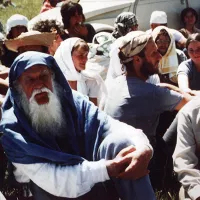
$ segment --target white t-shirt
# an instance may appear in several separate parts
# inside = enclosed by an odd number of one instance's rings
[[[98,98],[100,90],[100,86],[101,87],[97,82],[96,80],[90,80],[86,79],[85,81],[77,81],[77,91],[91,98]]]

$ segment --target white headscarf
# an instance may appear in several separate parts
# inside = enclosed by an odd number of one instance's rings
[[[78,40],[83,40],[81,39],[76,37],[72,37],[63,41],[57,50],[54,56],[54,57],[60,68],[67,80],[71,81],[75,81],[86,82],[84,81],[88,79],[91,80],[96,80],[97,84],[99,84],[101,87],[101,92],[107,95],[107,91],[103,80],[100,76],[100,75],[96,73],[92,73],[91,71],[84,70],[79,73],[76,69],[73,62],[71,53],[73,48],[73,47]]]
[[[23,26],[28,27],[28,21],[27,17],[24,16],[19,14],[14,14],[16,15],[12,15],[7,21],[6,26],[6,34],[8,34],[10,32],[11,28],[18,26]]]
[[[163,26],[158,26],[153,30],[152,35],[155,42],[158,35],[162,29],[166,30],[170,38],[170,44],[166,53],[162,58],[159,63],[159,66],[161,74],[175,73],[173,74],[176,75],[177,69],[179,64],[178,63],[178,59],[176,51],[175,41],[173,36],[169,29],[167,27]]]

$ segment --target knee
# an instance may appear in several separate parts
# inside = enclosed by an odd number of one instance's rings
[[[112,159],[123,149],[131,145],[135,146],[134,145],[134,142],[130,139],[121,135],[110,134],[105,138],[101,144],[99,149],[99,153],[100,159],[103,158],[108,159]]]

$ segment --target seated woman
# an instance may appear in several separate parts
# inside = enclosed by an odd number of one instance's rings
[[[19,14],[14,14],[16,15],[12,15],[7,21],[6,26],[6,38],[10,40],[10,39],[14,39],[18,37],[20,34],[28,31],[28,21],[27,17],[24,16]],[[7,67],[9,67],[10,68],[13,62],[17,56],[18,54],[14,52],[9,50],[5,47],[5,51],[3,56],[1,58],[1,63]]]
[[[184,52],[176,48],[175,44],[175,40],[172,33],[170,32],[169,28],[168,28],[164,26],[158,26],[153,30],[152,35],[155,42],[158,48],[159,53],[162,55],[162,58],[159,62],[159,76],[162,84],[163,83],[168,83],[177,86],[177,78],[176,74],[178,67],[179,64],[187,59],[187,58],[184,53]]]
[[[200,33],[200,29],[196,28],[195,24],[198,22],[198,15],[196,11],[192,8],[184,8],[186,9],[182,10],[181,15],[181,20],[184,25],[184,27],[183,28],[179,30],[185,37],[186,38],[190,37],[188,36],[194,33]]]
[[[178,82],[179,88],[194,95],[197,95],[200,89],[200,34],[198,33],[188,36],[190,37],[187,39],[186,46],[190,59],[187,60],[181,63],[178,68],[177,74],[178,78]]]
[[[89,97],[89,100],[93,102],[96,106],[97,104],[97,99],[99,96],[101,90],[105,92],[106,94],[106,90],[102,78],[97,74],[90,74],[85,71],[85,68],[89,51],[89,47],[85,41],[79,38],[75,38],[70,38],[62,42],[55,54],[55,58],[67,80],[72,89],[76,90]]]
[[[88,24],[83,23],[85,22],[85,16],[84,16],[82,7],[80,4],[72,2],[73,1],[67,1],[62,4],[61,11],[62,20],[64,25],[64,28],[66,33],[66,37],[78,37],[85,40],[86,42],[90,42],[91,43],[94,36],[96,32],[95,31],[92,25],[87,23]]]

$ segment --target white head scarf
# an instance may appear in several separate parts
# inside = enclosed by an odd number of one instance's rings
[[[169,29],[167,27],[163,26],[159,26],[155,28],[152,33],[153,39],[155,42],[158,35],[162,29],[166,30],[170,38],[170,44],[166,53],[162,58],[159,63],[159,66],[161,74],[165,74],[172,73],[176,74],[177,69],[179,64],[178,63],[178,59],[176,51],[175,41],[173,36]]]
[[[65,75],[66,79],[70,81],[74,81],[81,80],[81,73],[77,72],[73,62],[71,53],[73,48],[73,47],[78,40],[82,40],[80,38],[74,37],[75,38],[71,38],[64,40],[58,48],[54,56],[55,59],[64,75]]]
[[[67,80],[72,81],[84,81],[88,79],[91,80],[96,80],[97,84],[101,85],[101,92],[105,94],[107,94],[107,91],[103,80],[98,73],[93,73],[87,69],[82,71],[79,73],[76,69],[73,62],[71,53],[73,48],[73,47],[78,40],[83,40],[81,39],[76,37],[72,37],[63,41],[57,50],[54,56],[55,59],[58,64],[58,65],[65,76]]]
[[[6,34],[10,34],[9,33],[11,29],[12,28],[16,26],[23,26],[28,27],[28,21],[27,17],[24,16],[19,14],[14,14],[16,15],[12,15],[7,21],[6,26]]]

